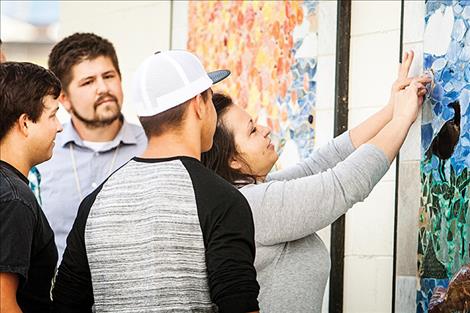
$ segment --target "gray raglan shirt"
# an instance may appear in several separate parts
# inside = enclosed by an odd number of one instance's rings
[[[284,313],[321,312],[323,296],[329,274],[330,264],[329,254],[324,244],[315,232],[329,225],[342,215],[356,203],[364,200],[389,168],[389,162],[383,151],[371,144],[365,144],[355,150],[348,131],[314,151],[308,159],[292,167],[270,174],[265,183],[249,185],[239,189],[247,199],[252,209],[255,226],[256,255],[255,262],[260,288],[259,300],[261,312]]]

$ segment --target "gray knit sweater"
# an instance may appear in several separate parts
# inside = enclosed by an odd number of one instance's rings
[[[330,269],[329,253],[321,239],[317,236],[316,232],[329,225],[342,215],[356,203],[364,200],[389,168],[389,162],[383,151],[371,144],[365,144],[355,150],[350,139],[349,131],[314,151],[308,159],[290,168],[270,174],[265,183],[246,186],[240,189],[252,207],[255,226],[256,255],[255,264],[261,289],[259,297],[261,312],[276,313],[286,313],[321,312],[323,296]]]

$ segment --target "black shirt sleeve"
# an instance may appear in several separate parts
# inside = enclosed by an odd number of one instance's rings
[[[32,209],[21,200],[13,200],[0,203],[0,272],[11,273],[15,273],[20,275],[20,283],[24,283],[27,280],[34,232],[37,219]]]
[[[257,298],[259,293],[259,285],[256,279],[256,272],[253,264],[255,256],[254,225],[251,210],[248,203],[241,193],[227,182],[198,163],[194,161],[186,164],[194,185],[199,218],[203,235],[206,252],[206,261],[211,299],[218,307],[220,313],[238,313],[255,311],[259,310]]]
[[[101,188],[98,188],[84,199],[80,205],[78,213],[73,226],[67,238],[67,244],[62,261],[59,267],[54,287],[52,291],[54,312],[61,313],[88,312],[92,312],[92,306],[94,302],[91,275],[87,257],[84,236],[86,223],[91,207],[95,200],[97,194]]]

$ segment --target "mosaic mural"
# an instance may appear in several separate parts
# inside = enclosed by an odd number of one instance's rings
[[[429,302],[436,286],[447,288],[450,279],[463,266],[470,263],[470,197],[469,193],[470,179],[470,111],[469,107],[470,97],[470,26],[470,1],[426,1],[424,48],[424,67],[433,77],[428,96],[423,106],[421,152],[421,183],[422,193],[419,213],[418,256],[418,271],[419,281],[417,295],[417,312],[428,312]],[[447,312],[458,310],[453,308]]]
[[[262,124],[269,126],[272,130],[272,136],[278,152],[282,152],[285,142],[292,142],[300,157],[305,157],[313,150],[315,134],[314,130],[315,116],[317,53],[317,1],[226,1],[191,1],[189,7],[189,26],[188,49],[194,52],[201,58],[208,69],[228,68],[232,71],[231,78],[217,85],[217,89],[229,94],[237,104],[243,107]]]

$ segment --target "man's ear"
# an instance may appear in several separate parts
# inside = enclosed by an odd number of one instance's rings
[[[66,110],[67,112],[71,113],[71,110],[72,106],[70,101],[68,97],[64,91],[62,90],[58,98],[59,101],[63,106]]]
[[[207,111],[207,103],[205,103],[201,95],[202,94],[199,94],[193,98],[192,103],[195,112],[197,117],[201,120],[204,119],[205,116]]]
[[[22,113],[24,114],[21,114],[17,121],[16,126],[18,130],[24,137],[28,137],[28,136],[30,132],[30,125],[33,123],[26,113]]]

